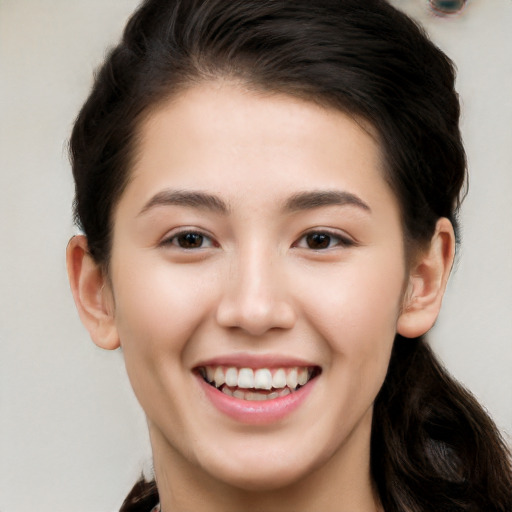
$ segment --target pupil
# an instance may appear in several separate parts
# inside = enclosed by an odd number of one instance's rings
[[[323,249],[328,247],[330,243],[330,236],[326,234],[318,233],[314,233],[307,236],[306,240],[309,248],[316,249]]]
[[[181,248],[197,248],[202,246],[203,240],[203,236],[199,234],[195,233],[187,233],[178,237],[178,242]]]

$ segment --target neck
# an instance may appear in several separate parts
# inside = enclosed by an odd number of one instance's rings
[[[153,451],[155,474],[159,492],[162,512],[174,511],[217,512],[261,511],[298,512],[309,512],[313,510],[321,510],[327,512],[378,512],[382,510],[371,480],[369,446],[371,426],[371,411],[369,417],[364,419],[367,428],[357,428],[352,435],[328,461],[302,478],[278,489],[262,489],[254,490],[238,488],[216,478],[199,466],[191,463],[177,450],[168,443],[157,428],[150,424],[150,434]]]

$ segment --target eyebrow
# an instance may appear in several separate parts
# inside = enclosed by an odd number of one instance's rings
[[[292,212],[297,211],[313,209],[326,206],[343,206],[348,205],[357,207],[370,213],[372,208],[356,195],[352,193],[344,191],[308,191],[298,193],[289,198],[285,204],[285,210]]]
[[[139,213],[141,215],[154,208],[160,206],[185,206],[227,215],[231,211],[226,202],[217,196],[199,191],[175,190],[170,189],[161,191],[152,197],[143,207]],[[355,194],[344,191],[305,191],[293,195],[285,202],[284,209],[286,211],[293,212],[313,209],[326,206],[343,206],[347,205],[354,206],[366,211],[371,212],[370,207],[361,199]]]
[[[226,203],[217,196],[198,191],[174,190],[164,190],[153,196],[144,206],[138,214],[141,215],[154,208],[160,206],[184,206],[224,214],[228,214],[230,209]]]

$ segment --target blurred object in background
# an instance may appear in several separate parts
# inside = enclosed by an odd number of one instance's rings
[[[456,14],[460,12],[465,6],[467,2],[466,0],[430,0],[430,5],[434,12],[439,15],[447,15]]]

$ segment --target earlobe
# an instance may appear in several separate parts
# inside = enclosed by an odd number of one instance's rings
[[[120,343],[115,323],[114,312],[114,304],[111,290],[107,279],[102,270],[94,260],[88,251],[87,238],[82,235],[76,235],[69,241],[66,252],[66,257],[68,276],[73,296],[81,321],[89,332],[91,337],[95,344],[104,349],[112,350],[119,347]]]
[[[455,238],[452,224],[447,218],[440,218],[436,225],[436,229],[429,246],[420,253],[410,271],[408,285],[405,294],[403,308],[397,321],[397,332],[405,337],[412,338],[425,334],[434,324],[439,313],[446,286],[453,262],[455,249]]]

